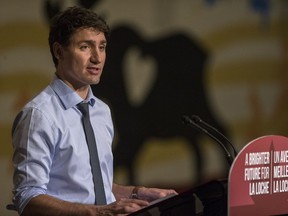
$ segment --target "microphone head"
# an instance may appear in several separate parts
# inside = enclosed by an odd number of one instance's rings
[[[184,115],[183,117],[182,115],[182,122],[185,124],[191,124],[191,120],[189,116]]]
[[[201,123],[202,121],[202,119],[196,115],[192,115],[194,116],[191,116],[191,120],[197,123]]]

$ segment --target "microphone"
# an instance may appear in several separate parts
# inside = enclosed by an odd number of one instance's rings
[[[237,155],[237,152],[234,146],[226,136],[214,127],[202,120],[199,116],[195,115],[193,115],[192,117],[191,115],[191,120],[195,122],[196,124],[200,124],[205,127],[208,131],[211,131],[225,140],[227,144],[229,144],[233,151],[234,157],[238,156]]]
[[[216,137],[206,129],[201,126],[196,122],[192,120],[189,116],[184,115],[183,117],[182,115],[182,122],[187,125],[190,126],[192,126],[201,132],[202,132],[207,135],[213,140],[215,141],[220,145],[224,152],[228,163],[231,166],[233,162],[233,159],[230,153],[223,143]]]

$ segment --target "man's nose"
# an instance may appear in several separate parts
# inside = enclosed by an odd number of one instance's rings
[[[90,61],[94,63],[100,63],[102,61],[101,56],[99,53],[99,51],[97,51],[96,49],[92,51],[91,54]]]

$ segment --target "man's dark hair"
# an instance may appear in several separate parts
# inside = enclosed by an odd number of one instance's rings
[[[66,47],[69,45],[71,36],[79,29],[92,28],[99,31],[104,33],[106,39],[108,39],[110,32],[109,26],[106,23],[99,15],[88,9],[83,8],[75,6],[66,9],[65,11],[61,12],[52,18],[50,25],[50,29],[48,41],[49,41],[50,52],[51,52],[54,63],[57,67],[58,61],[53,52],[53,45],[56,41],[63,46]]]

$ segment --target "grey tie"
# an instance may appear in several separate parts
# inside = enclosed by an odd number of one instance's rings
[[[78,108],[81,112],[83,116],[82,119],[85,134],[88,147],[90,156],[90,161],[93,177],[95,196],[95,204],[99,205],[103,205],[107,204],[105,194],[103,181],[101,171],[100,165],[97,148],[96,142],[92,126],[91,125],[89,114],[89,110],[88,103],[80,103],[79,105],[78,103]]]

